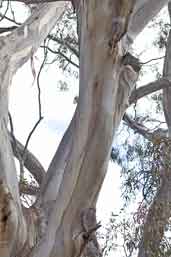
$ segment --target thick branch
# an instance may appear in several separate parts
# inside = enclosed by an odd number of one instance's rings
[[[137,36],[151,20],[169,1],[170,0],[157,0],[159,1],[153,0],[136,0],[136,4],[133,11],[132,18],[130,21],[128,31],[128,38],[131,38],[129,39],[134,40]]]
[[[25,166],[28,170],[33,176],[38,183],[40,185],[42,182],[45,175],[45,171],[43,167],[36,157],[28,150],[26,150],[26,158],[24,164]],[[19,141],[15,139],[15,143],[12,136],[10,134],[10,142],[11,140],[12,147],[14,154],[15,157],[18,158],[18,152],[21,157],[23,155],[24,147]]]
[[[169,131],[163,129],[159,129],[161,128],[155,130],[155,131],[150,132],[150,130],[142,124],[141,124],[134,120],[130,118],[128,114],[125,113],[123,117],[124,122],[125,121],[127,126],[131,128],[131,129],[135,131],[134,132],[139,134],[143,136],[145,138],[151,141],[153,141],[157,135],[157,138],[162,138],[167,136],[167,132]]]
[[[169,131],[169,137],[171,137],[171,88],[167,88],[163,90],[163,105],[164,113],[166,121]],[[170,29],[169,36],[167,42],[165,58],[164,63],[163,76],[167,76],[171,81],[171,31]],[[171,1],[168,6],[169,8],[168,7],[170,18],[171,21]]]
[[[146,85],[140,87],[134,90],[133,91],[131,94],[130,99],[129,97],[129,102],[130,104],[134,103],[138,100],[146,96],[155,92],[164,88],[168,88],[171,87],[171,81],[170,83],[169,79],[162,78],[158,80],[157,80]]]
[[[18,28],[7,36],[0,39],[1,44],[4,48],[0,50],[3,51],[4,55],[10,58],[10,64],[13,65],[14,72],[21,66],[30,58],[40,45],[54,26],[57,21],[61,16],[65,10],[65,5],[63,2],[57,3],[42,4],[38,10],[36,9],[30,17]]]
[[[153,133],[149,132],[149,131],[146,127],[141,124],[138,123],[129,117],[129,115],[125,113],[123,117],[123,119],[129,127],[135,131],[135,133],[138,133],[149,140],[151,140],[153,135]]]

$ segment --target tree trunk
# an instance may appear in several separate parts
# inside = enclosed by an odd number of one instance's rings
[[[0,122],[1,126],[0,135],[0,191],[1,197],[0,204],[0,256],[7,257],[15,255],[19,257],[59,257],[100,256],[100,249],[96,237],[95,232],[98,227],[95,208],[99,193],[107,170],[113,137],[125,111],[128,105],[128,100],[138,75],[133,66],[125,61],[124,57],[131,41],[135,38],[142,29],[141,20],[138,20],[137,13],[142,12],[140,1],[114,0],[101,1],[97,0],[80,0],[78,11],[80,48],[80,90],[78,104],[73,118],[50,165],[42,183],[36,203],[28,209],[22,208],[19,197],[17,177],[7,130],[8,96],[8,90],[12,76],[19,67],[27,61],[50,31],[65,9],[64,3],[41,5],[39,10],[34,13],[20,28],[0,40],[1,50],[1,59],[0,88]],[[160,1],[154,6],[147,0],[142,2],[145,11],[148,4],[148,15],[144,14],[144,27],[167,1]],[[134,15],[136,15],[136,26],[134,27]],[[125,40],[129,36],[129,41]]]

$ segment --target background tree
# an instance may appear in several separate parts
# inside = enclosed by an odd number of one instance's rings
[[[100,225],[96,220],[96,202],[106,173],[111,152],[113,138],[123,116],[129,126],[140,126],[141,133],[148,137],[149,141],[154,137],[143,127],[130,119],[125,112],[129,105],[146,95],[164,88],[164,98],[165,116],[169,107],[169,95],[167,91],[170,85],[169,76],[169,42],[167,48],[163,78],[144,87],[134,88],[141,66],[139,60],[127,52],[129,48],[137,36],[150,21],[168,1],[161,0],[141,1],[110,1],[88,0],[72,1],[77,17],[77,23],[78,41],[74,35],[69,37],[65,36],[65,25],[62,29],[63,37],[58,31],[47,35],[64,14],[67,8],[65,2],[47,3],[37,0],[23,1],[26,5],[31,4],[31,15],[21,24],[15,21],[16,25],[8,28],[1,28],[1,32],[12,32],[0,38],[1,52],[0,51],[1,67],[0,122],[1,126],[0,135],[0,195],[0,255],[5,256],[53,257],[60,256],[101,256],[101,251],[95,235]],[[76,110],[71,122],[46,172],[38,161],[27,149],[30,137],[39,123],[42,119],[41,109],[39,79],[38,78],[39,102],[39,118],[29,136],[25,146],[17,141],[13,132],[12,120],[8,112],[8,91],[13,76],[20,67],[31,57],[33,77],[36,77],[33,60],[33,55],[45,38],[50,40],[53,47],[56,43],[61,46],[57,49],[60,60],[64,68],[67,60],[78,68],[78,63],[74,56],[79,57],[79,96]],[[150,207],[144,224],[139,251],[139,257],[145,257],[154,255],[158,249],[170,212],[169,165],[162,174],[156,195]],[[23,208],[18,189],[26,193],[26,189],[36,195],[36,201],[30,208]],[[24,166],[34,175],[39,186],[35,188],[23,183]],[[157,151],[162,151],[162,163],[169,159],[163,154],[169,151],[167,140],[159,139]],[[14,164],[13,151],[20,163],[20,184],[17,180],[17,172]],[[44,46],[46,58],[47,50],[56,54],[54,49],[45,42]],[[10,120],[11,136],[7,131],[8,118]],[[163,172],[163,166],[159,163],[159,170]],[[160,212],[156,215],[156,211],[160,206]],[[2,17],[9,20],[5,13]],[[169,129],[169,117],[167,123]],[[10,141],[13,147],[12,153]]]
[[[134,212],[132,216],[132,222],[129,218],[124,225],[122,222],[118,224],[114,222],[115,227],[127,228],[124,230],[125,246],[129,254],[127,255],[132,257],[133,249],[136,250],[139,248],[139,256],[170,256],[170,211],[169,190],[170,184],[169,179],[170,175],[169,171],[170,167],[170,144],[169,127],[170,105],[169,96],[170,98],[169,88],[163,88],[163,90],[152,95],[152,99],[155,100],[157,114],[153,114],[150,118],[149,113],[143,117],[138,115],[138,111],[137,107],[134,119],[126,114],[124,116],[124,124],[132,130],[134,131],[134,139],[132,144],[126,144],[122,146],[117,150],[116,146],[113,148],[111,158],[121,163],[124,178],[124,194],[126,202],[136,196],[138,192],[142,192],[142,197],[138,196],[139,205],[137,212]],[[170,57],[169,55],[170,41],[169,23],[164,24],[162,19],[160,20],[154,21],[160,28],[159,39],[154,43],[160,48],[166,48],[165,56],[153,59],[146,62],[147,63],[164,59],[163,72],[159,77],[158,82],[151,83],[146,87],[147,92],[151,88],[157,88],[162,80],[169,77],[169,67]],[[120,157],[123,147],[125,147],[126,159]],[[160,113],[164,110],[164,118]],[[170,2],[168,8],[170,16]],[[156,76],[160,74],[157,71]],[[143,89],[142,86],[139,90]]]

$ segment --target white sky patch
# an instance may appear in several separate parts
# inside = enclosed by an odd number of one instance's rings
[[[71,80],[67,79],[68,84],[72,84],[71,88],[67,91],[64,92],[59,90],[57,86],[57,81],[63,79],[63,75],[56,67],[50,66],[50,68],[45,68],[45,70],[40,77],[42,108],[44,118],[34,133],[31,139],[28,147],[40,161],[46,170],[62,138],[63,134],[67,128],[70,122],[76,107],[74,103],[74,98],[78,93],[78,81]],[[28,62],[20,69],[14,77],[11,89],[10,105],[10,109],[13,119],[15,136],[24,144],[30,131],[38,119],[37,85],[32,85],[32,74],[30,66]],[[113,165],[110,161],[109,166],[109,170],[100,194],[98,205],[98,218],[106,223],[108,220],[112,211],[118,210],[120,207],[120,193],[119,189],[120,185],[120,173],[117,165]]]
[[[122,202],[120,200],[120,190],[121,182],[120,173],[120,169],[117,165],[112,162],[109,162],[109,165],[107,174],[105,179],[99,196],[99,200],[97,206],[97,213],[98,219],[104,221],[102,222],[107,223],[110,217],[112,211],[113,212],[117,215],[119,211],[122,206]]]

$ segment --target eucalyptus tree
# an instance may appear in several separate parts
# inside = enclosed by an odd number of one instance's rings
[[[139,34],[148,23],[168,2],[167,0],[121,0],[108,0],[104,1],[96,0],[73,0],[72,4],[77,15],[78,47],[76,55],[79,55],[79,95],[76,110],[69,126],[46,172],[36,158],[16,140],[13,133],[9,134],[7,124],[10,119],[12,132],[12,124],[8,110],[9,87],[13,76],[22,65],[30,59],[66,10],[66,1],[46,1],[35,0],[20,0],[21,3],[33,5],[31,15],[23,23],[13,27],[10,33],[0,38],[0,57],[1,61],[0,78],[1,83],[0,106],[0,203],[0,256],[6,257],[13,256],[43,257],[94,256],[101,256],[101,250],[96,238],[96,231],[100,225],[96,220],[96,203],[107,169],[110,156],[113,138],[124,114],[130,103],[141,97],[154,91],[154,85],[159,88],[169,88],[170,82],[168,75],[169,65],[169,56],[166,60],[164,78],[145,87],[134,89],[140,68],[138,60],[129,54],[129,48]],[[170,205],[166,209],[161,206],[162,214],[157,220],[153,219],[157,204],[161,205],[161,199],[165,199],[165,192],[169,201],[169,179],[163,179],[164,183],[149,210],[139,251],[139,257],[151,257],[151,250],[155,244],[160,242],[162,235],[159,231],[164,228],[166,219],[169,217]],[[35,188],[26,188],[18,183],[16,170],[13,155],[20,159],[21,167],[21,173],[25,166],[34,176],[39,185],[34,205],[29,208],[23,208],[20,197],[20,191],[25,190],[33,192]],[[169,94],[165,92],[165,110],[169,109]],[[149,225],[156,228],[148,230]],[[11,141],[13,148],[12,152]]]
[[[171,41],[170,22],[163,25],[159,22],[160,28],[159,39],[157,43],[159,48],[165,48],[165,55],[158,58],[151,59],[146,63],[157,60],[163,59],[162,73],[159,79],[148,84],[140,87],[133,91],[129,99],[131,104],[135,96],[136,102],[143,96],[156,92],[152,97],[157,103],[157,107],[161,113],[154,116],[159,118],[150,117],[150,114],[142,116],[137,116],[137,112],[134,119],[126,112],[123,117],[124,124],[130,129],[134,131],[134,135],[137,139],[136,143],[131,145],[127,144],[126,149],[126,162],[119,157],[119,151],[113,148],[111,156],[113,160],[117,160],[123,168],[123,174],[126,179],[124,181],[125,199],[131,199],[132,195],[136,196],[139,191],[142,191],[142,200],[138,208],[133,215],[133,222],[129,220],[123,225],[122,223],[115,225],[116,228],[126,226],[127,230],[126,242],[125,243],[129,253],[133,254],[133,250],[139,248],[139,252],[138,256],[170,256],[171,248],[171,244],[169,235],[170,231],[170,209],[171,205],[170,200],[170,153],[171,149],[170,132],[170,87],[164,83],[170,80],[170,51]],[[169,1],[168,8],[169,19],[171,17],[171,4]]]

